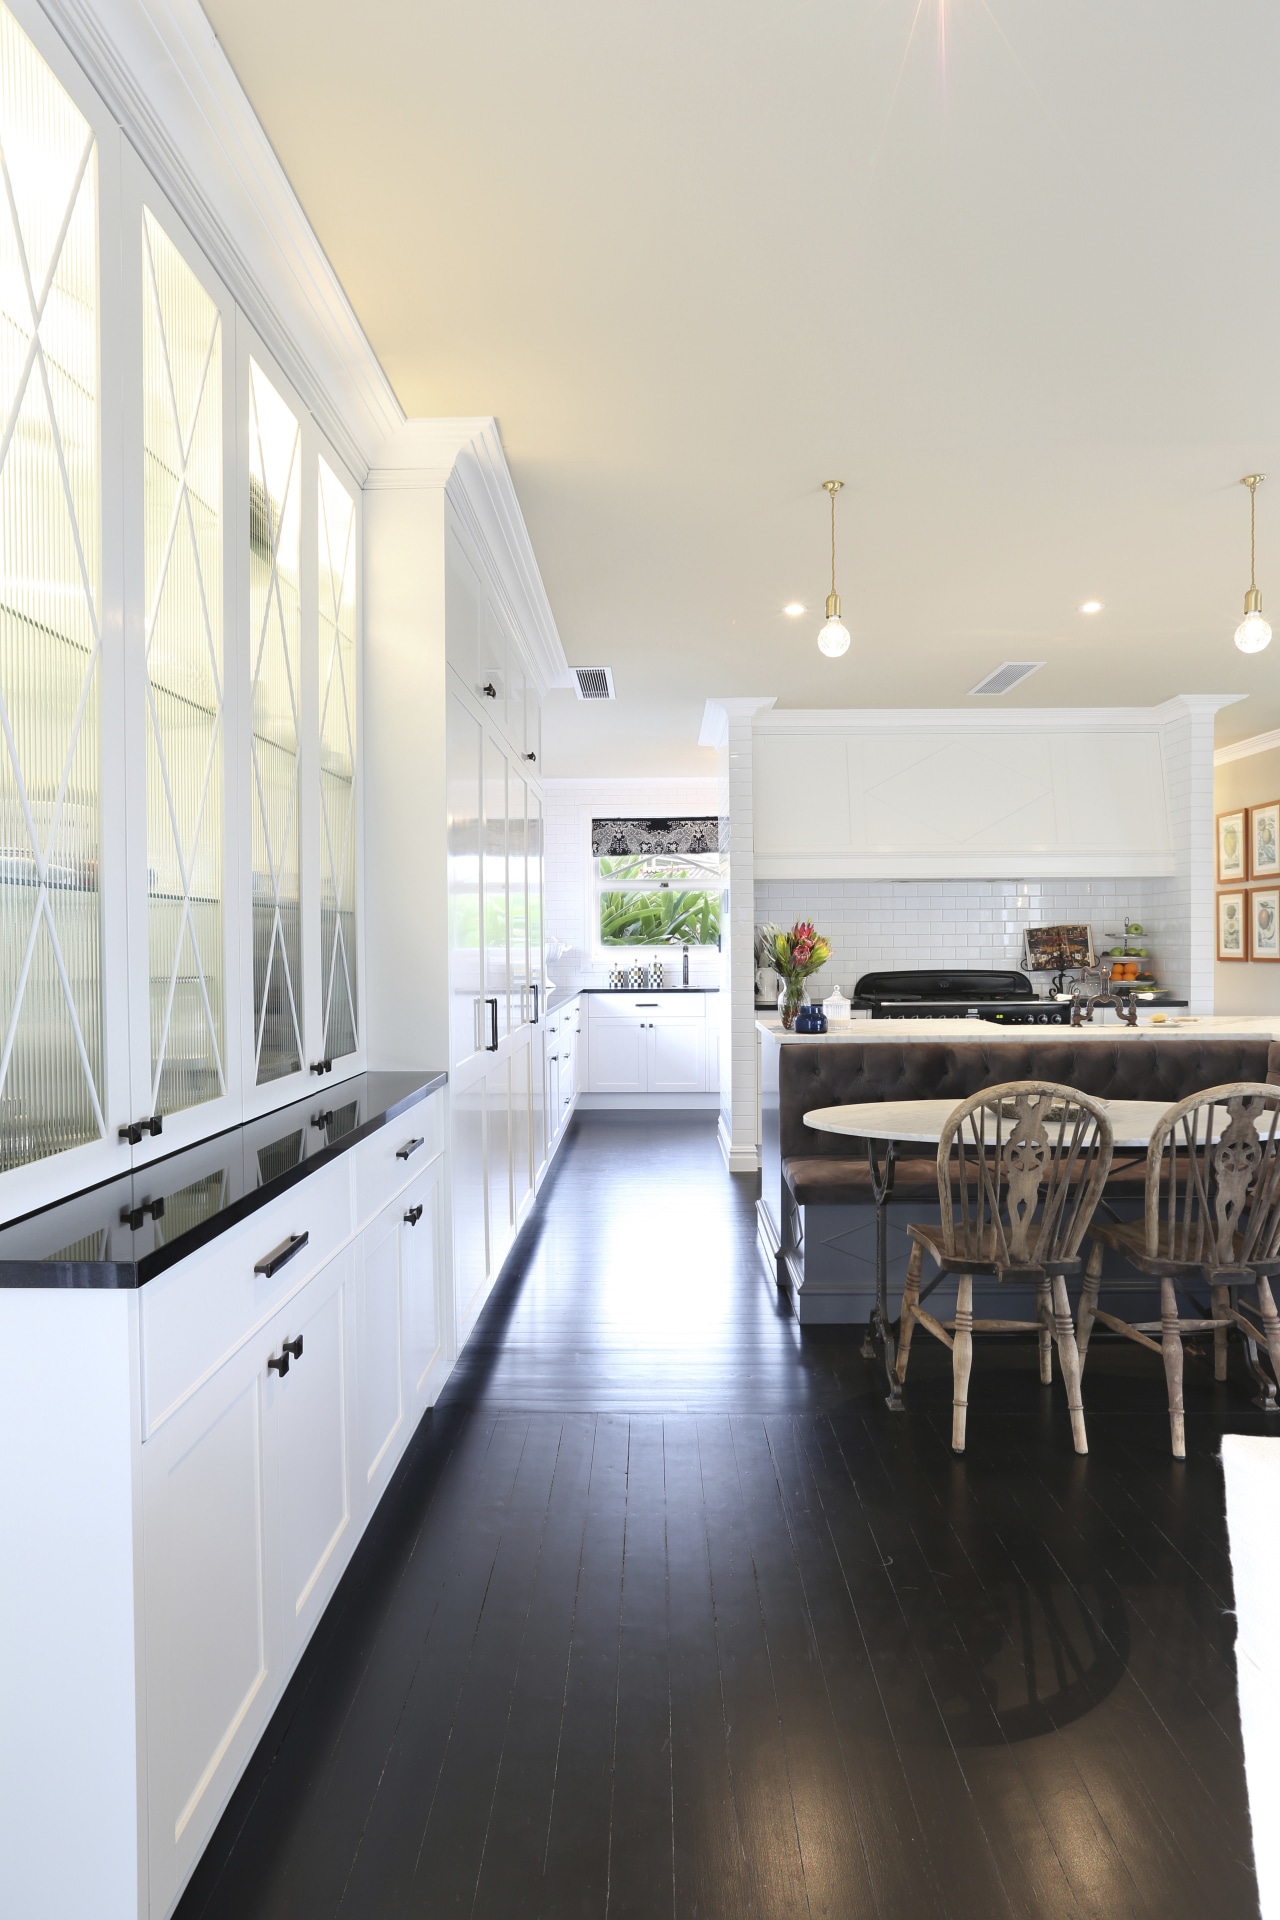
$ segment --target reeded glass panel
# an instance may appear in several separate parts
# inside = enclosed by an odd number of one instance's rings
[[[225,1093],[222,964],[222,526],[221,329],[219,309],[150,213],[143,211],[144,573],[148,719],[147,812],[152,1111],[167,1114]]]
[[[298,421],[255,362],[250,362],[249,442],[250,500],[249,552],[252,665],[252,891],[256,1076],[259,1085],[301,1070],[301,913],[298,830],[299,796],[298,759],[300,695],[300,438]]]
[[[0,344],[0,878],[0,1171],[99,1138],[107,1132],[102,1114],[103,1032],[99,895],[99,628],[98,297],[96,155],[91,129],[10,13],[0,5]]]
[[[355,890],[356,884],[355,805],[355,507],[351,497],[322,458],[319,462],[319,648],[322,991],[325,1057],[335,1058],[353,1052],[357,1046]]]

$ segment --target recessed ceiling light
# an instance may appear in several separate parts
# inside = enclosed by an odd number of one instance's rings
[[[1080,605],[1079,610],[1082,614],[1089,615],[1093,615],[1098,613],[1103,610],[1103,603],[1096,600],[1090,600]]]
[[[807,611],[806,607],[803,603],[793,602],[786,605],[783,610],[786,615],[790,617],[798,617],[802,615]]]

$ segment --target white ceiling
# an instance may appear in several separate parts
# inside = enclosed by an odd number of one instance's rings
[[[553,695],[543,754],[548,775],[705,771],[696,736],[708,694],[777,694],[780,706],[947,705],[1004,658],[1047,659],[1008,705],[1147,704],[1184,691],[1250,694],[1218,717],[1221,742],[1280,726],[1280,219],[1280,10],[1264,1],[1123,0],[650,0],[642,8],[595,0],[272,0],[206,0],[211,21],[409,414],[496,414],[569,660],[613,666],[619,700],[603,710]],[[1259,495],[1259,580],[1278,642],[1250,660],[1231,645],[1248,576],[1246,470],[1275,472]],[[827,476],[841,477],[839,583],[855,646],[833,663],[813,643],[827,590]],[[1090,596],[1107,603],[1092,621],[1075,611]],[[780,612],[794,598],[813,610],[797,622]]]

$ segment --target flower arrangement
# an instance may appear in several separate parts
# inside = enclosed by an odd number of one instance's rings
[[[785,984],[779,1005],[784,1028],[790,1030],[801,1002],[805,980],[824,966],[830,957],[830,943],[817,933],[812,921],[797,921],[788,932],[778,931],[774,936],[772,963]]]

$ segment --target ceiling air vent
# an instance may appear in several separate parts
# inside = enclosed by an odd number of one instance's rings
[[[580,700],[611,700],[615,698],[612,670],[606,667],[573,667],[573,672],[576,684],[577,696]]]
[[[968,691],[970,696],[997,696],[1007,693],[1044,665],[1044,661],[1004,662]]]

